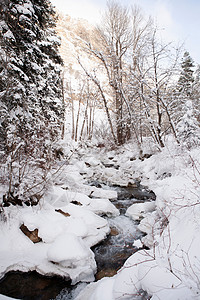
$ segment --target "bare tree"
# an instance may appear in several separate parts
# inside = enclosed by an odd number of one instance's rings
[[[109,1],[107,4],[107,9],[103,17],[102,26],[96,27],[96,33],[98,37],[100,46],[99,49],[94,48],[90,43],[87,44],[86,51],[94,56],[102,66],[107,77],[107,81],[110,88],[110,93],[114,101],[115,107],[116,134],[114,132],[113,125],[110,118],[108,108],[108,103],[105,92],[100,82],[96,77],[96,74],[92,76],[88,71],[86,73],[98,87],[101,93],[106,110],[108,119],[114,140],[120,145],[125,142],[126,133],[124,131],[126,127],[124,123],[123,108],[124,101],[125,101],[123,93],[123,79],[124,59],[125,55],[132,44],[132,35],[130,23],[130,18],[128,9],[113,1]]]
[[[139,118],[141,141],[143,134],[148,134],[147,130],[149,131],[156,144],[160,147],[164,147],[163,136],[171,131],[178,143],[177,135],[173,121],[173,102],[174,104],[173,90],[175,85],[174,82],[177,74],[180,50],[181,47],[173,48],[171,43],[167,44],[160,41],[157,36],[158,30],[151,23],[151,31],[146,38],[146,45],[136,60],[134,54],[133,56],[134,64],[131,70],[132,80],[137,88],[136,93],[136,97],[138,97],[138,103],[140,113]]]
[[[163,136],[166,130],[167,133],[169,127],[171,129],[178,143],[178,141],[174,124],[173,125],[172,115],[170,111],[170,105],[173,100],[169,91],[171,86],[173,86],[173,82],[177,73],[178,67],[178,63],[180,51],[180,47],[176,48],[174,54],[172,50],[171,43],[168,44],[158,43],[158,39],[156,38],[157,30],[155,29],[153,33],[151,42],[152,50],[152,58],[153,62],[152,67],[153,74],[152,79],[153,92],[152,96],[152,100],[155,101],[156,106],[157,118],[156,128],[158,143],[161,147],[164,147]]]
[[[132,7],[131,14],[132,36],[132,45],[128,52],[130,52],[129,56],[128,65],[126,69],[126,78],[125,83],[123,87],[124,91],[124,95],[126,95],[127,101],[124,102],[129,105],[129,109],[128,107],[131,123],[131,127],[134,132],[139,145],[142,143],[142,138],[143,134],[142,130],[144,115],[142,112],[142,97],[144,89],[144,85],[143,81],[144,79],[144,75],[147,70],[146,60],[147,60],[149,49],[149,44],[153,21],[150,17],[146,19],[143,15],[141,9],[136,5]],[[140,71],[143,69],[144,73]]]
[[[103,19],[101,26],[97,27],[96,32],[98,43],[86,43],[85,50],[89,55],[95,58],[105,75],[104,82],[101,78],[96,70],[90,71],[78,60],[85,73],[94,83],[97,87],[101,95],[104,104],[113,138],[116,144],[121,145],[134,134],[139,145],[142,143],[144,135],[151,135],[159,148],[164,146],[164,138],[165,134],[171,131],[178,143],[176,131],[173,123],[172,112],[174,97],[172,97],[173,83],[176,74],[180,49],[178,47],[173,54],[171,43],[167,44],[162,44],[158,38],[158,31],[151,18],[145,18],[137,6],[132,7],[131,11],[114,1],[109,1]],[[115,115],[113,120],[110,108],[113,103],[112,111]]]
[[[135,6],[131,12],[125,7],[124,7],[115,1],[109,1],[107,4],[107,9],[103,17],[101,26],[96,28],[96,34],[99,46],[98,48],[91,43],[87,43],[85,50],[98,61],[106,76],[106,82],[109,88],[106,90],[102,82],[98,79],[98,75],[94,72],[90,72],[81,64],[85,72],[93,81],[97,85],[102,96],[111,130],[115,142],[120,145],[130,138],[133,131],[139,144],[139,139],[138,135],[134,110],[135,109],[129,93],[130,89],[129,85],[130,79],[129,69],[131,68],[135,70],[136,65],[145,44],[145,37],[149,31],[151,20],[145,20],[141,13],[139,8]],[[111,95],[114,105],[115,127],[113,124],[109,110],[109,102],[107,99],[107,94]]]
[[[114,142],[117,143],[117,138],[116,138],[113,126],[113,124],[110,113],[108,106],[108,102],[106,98],[106,92],[105,94],[103,86],[97,78],[95,73],[93,73],[93,74],[86,69],[83,65],[79,58],[78,57],[78,61],[80,65],[84,71],[85,73],[92,81],[97,87],[102,99],[105,109],[107,117],[111,132]]]

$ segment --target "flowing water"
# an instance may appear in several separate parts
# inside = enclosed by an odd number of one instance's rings
[[[124,215],[128,207],[135,203],[148,200],[148,199],[155,200],[155,194],[137,183],[135,186],[127,187],[119,187],[115,186],[107,187],[103,184],[99,183],[91,183],[92,185],[97,184],[105,188],[117,190],[118,194],[118,199],[112,202],[120,211],[120,216],[113,218],[107,218],[110,225],[111,231],[110,235],[103,241],[91,249],[95,252],[95,257],[97,264],[97,268],[96,281],[106,276],[112,276],[121,268],[128,257],[139,249],[133,247],[134,240],[141,238],[142,233],[137,230],[137,223]],[[47,300],[51,299],[62,300],[67,300],[74,299],[81,289],[85,287],[86,283],[81,283],[71,287],[70,281],[66,281],[59,277],[48,277],[42,276],[35,272],[21,273],[23,272],[8,272],[0,281],[0,294],[6,295],[17,299],[32,300]],[[140,297],[140,299],[148,299],[144,298]]]

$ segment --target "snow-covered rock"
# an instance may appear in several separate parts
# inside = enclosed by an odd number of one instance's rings
[[[84,290],[74,299],[77,300],[95,300],[110,299],[114,299],[113,296],[113,286],[115,281],[114,278],[109,278],[105,277],[96,283],[91,283],[90,285],[86,286]]]
[[[147,234],[153,233],[152,232],[152,228],[155,228],[156,226],[156,222],[157,224],[158,220],[157,216],[156,211],[151,212],[153,213],[146,213],[143,219],[141,220],[139,226],[138,224],[138,229],[143,232]]]
[[[119,215],[120,213],[118,209],[107,199],[91,199],[89,206],[88,204],[88,209],[99,215],[105,215],[115,217]]]
[[[56,238],[54,242],[50,246],[47,252],[47,259],[51,262],[58,264],[60,268],[61,267],[65,268],[65,271],[69,273],[71,279],[73,284],[79,281],[92,281],[94,278],[94,274],[96,270],[96,264],[94,258],[94,254],[87,246],[82,239],[74,234],[70,233],[64,233]]]
[[[100,165],[101,163],[97,158],[89,156],[90,157],[85,157],[85,164],[89,166],[88,167],[90,166],[94,167]]]
[[[133,244],[134,247],[141,248],[143,247],[143,245],[140,239],[136,240],[135,240]]]
[[[130,217],[134,220],[139,220],[143,218],[147,212],[151,212],[155,210],[155,202],[145,202],[141,203],[136,203],[132,205],[128,208],[126,212],[126,216]]]
[[[50,275],[54,274],[62,276],[68,279],[71,278],[73,283],[80,281],[93,281],[96,269],[96,265],[93,252],[89,248],[104,239],[110,230],[108,222],[85,207],[70,203],[63,197],[67,201],[62,201],[61,209],[58,209],[58,202],[56,202],[56,208],[48,203],[43,203],[42,207],[27,207],[21,208],[12,206],[5,209],[5,214],[10,217],[7,222],[1,224],[0,233],[0,238],[3,242],[0,251],[0,277],[3,277],[6,272],[14,270],[26,271],[35,270],[41,274],[46,275]],[[22,223],[31,231],[38,229],[38,235],[41,239],[41,242],[35,244],[19,229]],[[63,195],[67,191],[63,191]]]
[[[91,190],[90,188],[90,192],[93,195],[101,196],[102,195],[107,195],[107,198],[91,198],[86,195],[86,194],[78,192],[66,190],[64,190],[60,187],[56,187],[55,189],[54,187],[53,193],[48,195],[50,201],[49,201],[52,205],[53,207],[57,208],[64,207],[68,204],[71,203],[77,205],[82,206],[91,211],[99,215],[115,216],[119,215],[119,211],[108,199],[108,197],[115,198],[117,193],[109,190],[97,189],[96,188]]]
[[[101,198],[105,199],[106,198],[110,200],[114,200],[117,199],[117,191],[111,190],[106,190],[102,188],[98,188],[91,186],[93,187],[88,187],[87,190],[89,195],[90,195],[94,198]]]

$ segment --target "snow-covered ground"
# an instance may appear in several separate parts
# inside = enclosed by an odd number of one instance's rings
[[[96,264],[93,253],[90,248],[105,238],[110,231],[108,222],[102,215],[117,217],[119,212],[110,200],[116,199],[117,195],[116,191],[89,186],[87,182],[96,180],[125,186],[139,179],[143,185],[148,186],[156,195],[156,203],[135,204],[127,209],[126,215],[131,219],[140,220],[139,229],[147,234],[142,239],[134,242],[134,246],[140,248],[143,244],[151,250],[141,250],[131,256],[115,276],[103,279],[88,285],[76,296],[76,300],[98,300],[135,299],[139,296],[141,291],[145,291],[154,299],[169,300],[200,299],[200,256],[199,252],[200,238],[200,149],[187,150],[176,145],[173,140],[169,138],[164,149],[160,152],[156,151],[147,140],[144,146],[143,153],[153,154],[149,159],[140,160],[141,154],[135,144],[131,142],[120,149],[107,151],[90,144],[81,147],[76,143],[72,144],[67,131],[66,139],[63,144],[67,153],[74,147],[74,153],[68,163],[37,207],[18,207],[11,206],[3,210],[7,221],[1,221],[0,234],[1,243],[0,252],[0,278],[7,272],[13,270],[29,271],[34,270],[42,274],[50,275],[55,274],[72,279],[73,284],[80,281],[90,282],[94,280],[94,275],[96,271]],[[31,232],[38,228],[39,243],[34,243],[19,229],[23,225]],[[114,165],[108,168],[108,164]]]
[[[154,299],[159,299],[166,300],[171,299],[175,300],[182,299],[200,299],[200,257],[199,250],[200,238],[199,234],[200,230],[200,149],[189,151],[175,145],[172,140],[168,140],[168,146],[160,152],[143,161],[136,159],[132,166],[135,172],[134,176],[142,179],[142,183],[147,185],[156,193],[156,208],[152,211],[153,207],[149,207],[151,212],[146,213],[139,226],[140,230],[148,234],[142,239],[142,243],[149,247],[151,250],[141,250],[134,254],[127,260],[122,269],[118,271],[118,274],[111,278],[104,278],[96,283],[92,283],[85,288],[76,298],[76,300],[101,300],[103,295],[105,300],[122,299],[138,299],[141,290],[146,291]],[[147,205],[137,205],[128,209],[127,215],[135,219],[145,212]],[[141,245],[141,243],[136,241],[134,245]]]
[[[86,194],[82,193],[67,191],[58,186],[52,188],[39,206],[33,207],[11,207],[5,208],[5,214],[7,218],[7,222],[1,222],[0,237],[3,242],[0,249],[0,271],[1,277],[7,272],[13,270],[27,271],[34,270],[42,274],[47,275],[57,274],[67,278],[71,278],[73,283],[80,281],[90,281],[94,280],[94,274],[96,270],[96,264],[93,253],[89,248],[104,239],[110,230],[108,222],[97,214],[107,214],[111,216],[115,216],[119,214],[118,210],[115,207],[108,199],[91,199]],[[31,232],[38,228],[38,235],[41,240],[37,243],[33,243],[20,229],[22,224],[27,227]],[[112,191],[111,195],[116,196]]]

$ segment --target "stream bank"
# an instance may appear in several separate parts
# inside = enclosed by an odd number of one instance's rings
[[[120,215],[113,218],[105,217],[108,221],[111,231],[107,238],[98,244],[92,247],[97,265],[97,272],[95,278],[98,280],[106,276],[113,276],[121,268],[128,257],[138,250],[133,244],[134,240],[140,239],[143,235],[137,228],[138,222],[132,220],[128,217],[124,215],[128,207],[135,203],[139,203],[151,200],[155,200],[155,196],[153,192],[142,186],[137,182],[133,186],[123,187],[115,185],[107,186],[106,184],[98,182],[93,182],[89,185],[94,185],[104,189],[117,191],[118,198],[111,201],[120,211]],[[35,271],[26,273],[20,272],[8,272],[0,282],[0,294],[19,299],[30,300],[68,299],[71,299],[73,292],[79,285],[71,286],[70,281],[66,281],[62,278],[57,276],[50,277],[42,276]]]

